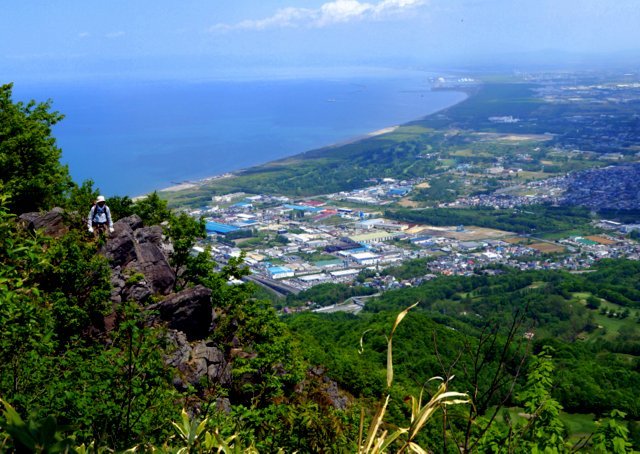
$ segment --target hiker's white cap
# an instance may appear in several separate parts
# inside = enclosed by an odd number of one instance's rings
[[[96,200],[97,203],[101,202],[105,202],[105,197],[103,195],[99,195]]]

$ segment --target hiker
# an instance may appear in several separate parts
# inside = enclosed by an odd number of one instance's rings
[[[97,197],[97,198],[89,213],[87,223],[88,221],[88,229],[90,233],[94,233],[94,231],[98,234],[106,233],[107,227],[110,233],[114,231],[112,218],[109,207],[106,204],[105,197],[101,195]]]

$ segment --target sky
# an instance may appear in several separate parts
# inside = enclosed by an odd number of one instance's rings
[[[606,62],[614,58],[621,61],[640,54],[640,0],[208,0],[67,0],[56,2],[49,0],[20,0],[4,4],[0,16],[0,80],[100,77],[149,78],[237,76],[293,71],[299,73],[355,67],[420,68],[495,64],[553,60]]]

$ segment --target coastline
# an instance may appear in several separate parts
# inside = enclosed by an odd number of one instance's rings
[[[445,88],[437,88],[438,91],[447,91],[459,93],[465,95],[462,99],[446,107],[442,108],[413,120],[397,125],[389,126],[378,129],[362,135],[359,135],[349,139],[324,146],[313,150],[308,150],[282,158],[266,162],[246,168],[241,168],[233,171],[198,179],[192,181],[186,180],[180,183],[154,190],[158,192],[176,192],[196,188],[215,180],[231,178],[236,176],[247,169],[259,167],[270,163],[288,159],[313,151],[354,143],[359,141],[392,133],[403,126],[409,125],[416,122],[437,114],[453,107],[469,99],[474,94],[470,90],[466,90],[462,87],[449,89]],[[431,90],[437,90],[432,87]]]

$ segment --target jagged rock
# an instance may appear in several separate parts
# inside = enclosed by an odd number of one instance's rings
[[[136,241],[140,244],[149,242],[154,244],[160,247],[162,246],[162,230],[161,226],[157,225],[155,226],[140,228],[135,231],[135,237]]]
[[[135,246],[136,260],[133,267],[142,273],[153,292],[165,295],[171,292],[175,283],[175,275],[160,247],[152,243],[142,243]]]
[[[124,266],[136,259],[135,238],[134,240],[133,232],[129,225],[121,220],[114,224],[114,232],[110,236],[103,249],[103,254],[109,259],[113,266]]]
[[[114,230],[117,224],[129,226],[130,230],[134,231],[143,227],[143,220],[137,215],[135,214],[130,216],[123,218],[114,223]]]
[[[55,238],[59,238],[67,233],[69,229],[65,222],[64,209],[57,207],[48,212],[35,212],[25,213],[19,216],[20,221],[24,223],[29,230],[41,230],[44,234]]]
[[[102,254],[108,258],[113,267],[127,271],[129,275],[138,272],[143,274],[145,283],[128,287],[121,283],[117,287],[119,291],[113,294],[111,300],[117,302],[127,299],[143,302],[152,294],[158,294],[165,295],[171,292],[175,283],[175,274],[168,262],[166,255],[163,251],[162,236],[162,230],[160,226],[142,227],[142,222],[139,216],[133,215],[114,222],[114,230],[102,250]],[[122,276],[120,271],[113,273],[120,276],[111,280],[126,280],[126,276]]]
[[[141,303],[145,303],[148,299],[153,294],[151,290],[145,281],[141,281],[134,284],[130,286],[126,287],[122,293],[122,296],[125,300],[134,301]]]
[[[166,364],[174,367],[178,367],[178,365],[188,362],[190,355],[192,349],[184,333],[180,331],[173,330],[169,330],[167,334],[167,338],[171,347],[170,346],[171,353],[165,360]]]
[[[350,401],[348,395],[339,389],[337,383],[326,376],[324,368],[320,367],[313,367],[307,371],[307,378],[296,385],[296,393],[306,393],[308,397],[323,406],[329,405],[337,409],[343,410],[347,408]]]
[[[212,342],[200,341],[192,345],[188,342],[185,334],[181,331],[169,330],[167,337],[173,349],[165,360],[168,365],[176,368],[176,373],[173,382],[177,389],[186,390],[189,385],[198,388],[205,383],[227,385],[231,382],[231,368],[222,351],[215,347]]]
[[[151,305],[145,309],[150,312],[153,311],[158,313],[150,317],[150,323],[161,322],[166,322],[169,328],[182,331],[190,341],[204,339],[209,334],[211,325],[213,321],[213,311],[211,305],[211,290],[199,285],[169,296],[162,301]]]

